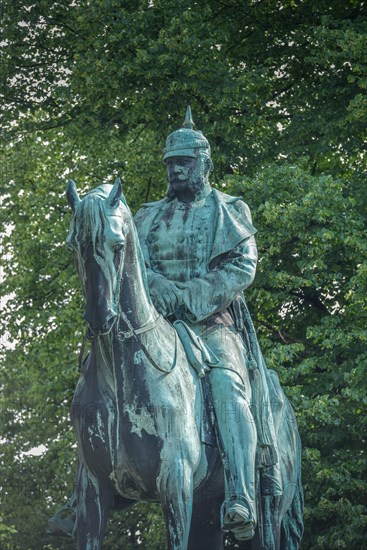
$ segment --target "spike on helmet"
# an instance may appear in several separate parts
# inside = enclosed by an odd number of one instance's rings
[[[169,135],[166,141],[166,146],[163,151],[165,160],[170,157],[177,156],[183,156],[196,157],[203,153],[210,158],[211,153],[210,150],[210,144],[201,131],[197,131],[193,130],[194,124],[192,118],[190,105],[188,106],[186,112],[185,120],[182,127]]]

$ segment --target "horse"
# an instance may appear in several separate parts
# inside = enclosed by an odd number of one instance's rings
[[[79,463],[76,486],[76,531],[79,550],[100,550],[104,538],[109,510],[114,507],[122,509],[140,500],[161,502],[167,530],[168,548],[174,550],[224,549],[224,535],[221,529],[220,515],[224,494],[223,467],[218,445],[202,443],[204,399],[203,386],[196,372],[189,364],[186,353],[174,327],[157,312],[150,297],[143,257],[133,219],[122,191],[121,181],[117,178],[114,185],[104,183],[80,199],[74,181],[68,180],[67,199],[74,213],[66,243],[72,251],[85,298],[85,316],[91,340],[91,350],[84,363],[72,402],[71,418],[77,440]],[[282,497],[258,497],[258,521],[255,537],[246,544],[250,550],[296,550],[302,534],[302,488],[300,482],[300,442],[290,404],[279,421],[280,438],[285,448],[280,450],[280,466],[284,489]]]

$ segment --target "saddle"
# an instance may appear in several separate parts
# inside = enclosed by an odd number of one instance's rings
[[[203,412],[201,422],[201,439],[202,443],[215,447],[217,446],[217,440],[215,430],[216,421],[212,402],[210,385],[209,381],[205,376],[210,370],[210,369],[218,364],[218,359],[214,353],[204,342],[201,338],[194,333],[184,321],[177,320],[172,323],[181,341],[185,351],[188,361],[191,366],[197,373],[200,379],[203,402]]]

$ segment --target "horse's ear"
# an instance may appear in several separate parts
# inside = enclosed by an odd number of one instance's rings
[[[78,194],[75,182],[73,180],[69,179],[68,181],[66,193],[67,200],[74,213],[77,206],[81,201]]]
[[[122,184],[121,180],[118,176],[115,180],[113,187],[108,197],[107,196],[107,201],[110,207],[114,208],[118,206],[119,202],[123,197],[122,190]]]

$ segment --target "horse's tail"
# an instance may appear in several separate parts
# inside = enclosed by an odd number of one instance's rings
[[[301,482],[301,475],[300,462],[299,465],[297,481],[293,498],[291,504],[286,513],[281,523],[281,527],[280,550],[298,550],[303,533],[304,526],[303,523],[304,499],[303,490]],[[299,443],[299,456],[300,454],[300,441]]]

